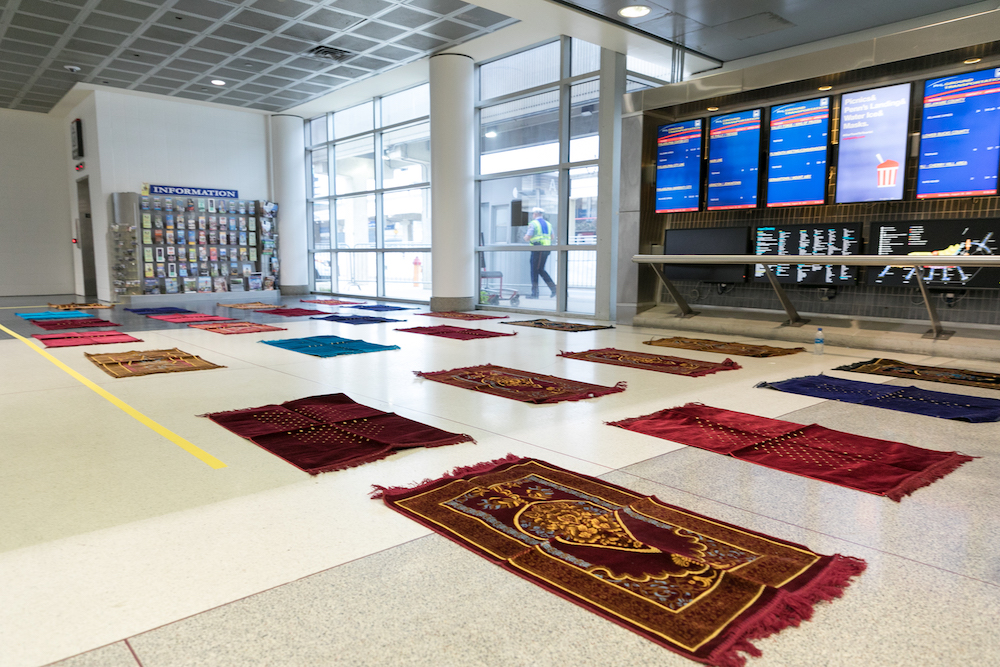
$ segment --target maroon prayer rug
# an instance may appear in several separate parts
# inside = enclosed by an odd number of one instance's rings
[[[510,456],[506,459],[456,470],[452,474],[410,489],[376,487],[376,493],[388,506],[520,577],[645,637],[682,656],[718,667],[738,667],[746,664],[743,653],[758,656],[762,653],[751,642],[811,619],[815,604],[841,597],[853,578],[865,571],[866,561],[844,555],[820,555],[803,546],[671,505],[619,486],[538,460]]]
[[[839,370],[881,375],[917,380],[921,380],[993,389],[1000,389],[1000,375],[990,372],[931,366],[920,365],[888,359],[873,359],[868,361],[859,362],[835,368],[834,370]]]
[[[32,323],[46,330],[58,330],[78,328],[105,327],[110,327],[121,326],[121,324],[98,318],[79,318],[75,319],[49,320],[32,320]]]
[[[452,311],[443,311],[439,312],[417,313],[417,315],[437,317],[442,318],[457,319],[470,321],[477,320],[500,319],[508,318],[510,316],[491,316],[474,313],[467,313]]]
[[[336,299],[326,299],[312,300],[300,299],[301,302],[318,304],[323,305],[337,306],[342,305],[358,305],[365,302],[348,301]]]
[[[605,348],[579,352],[562,352],[557,356],[613,365],[637,368],[693,377],[698,377],[726,370],[737,370],[742,368],[729,358],[720,363],[700,361],[663,355],[633,352],[611,348]]]
[[[187,314],[147,315],[151,319],[172,323],[183,324],[203,322],[233,322],[235,318],[230,318],[214,315],[198,313],[191,313]]]
[[[529,403],[540,404],[582,400],[624,391],[626,387],[626,382],[619,382],[614,387],[609,387],[581,382],[493,365],[478,366],[435,372],[414,372],[417,376],[458,387]]]
[[[501,324],[504,324],[531,327],[568,332],[577,332],[608,329],[612,329],[615,327],[608,325],[595,325],[566,322],[558,322],[545,319],[535,319],[537,320],[506,322]]]
[[[163,350],[135,351],[105,354],[95,354],[85,353],[86,358],[110,375],[117,378],[163,373],[193,371],[220,368],[224,367],[210,363],[195,355],[194,356],[175,348]]]
[[[729,354],[741,356],[760,357],[767,357],[789,355],[804,351],[803,347],[791,348],[784,348],[761,345],[754,345],[735,342],[725,342],[706,339],[697,339],[682,337],[670,337],[643,342],[650,345]]]
[[[312,475],[354,467],[387,457],[399,450],[418,447],[435,447],[475,441],[471,436],[449,432],[355,402],[346,395],[340,393],[308,397],[275,405],[204,415],[224,427]]]
[[[196,323],[187,325],[191,328],[196,328],[221,334],[241,334],[276,331],[286,331],[286,329],[269,325],[252,323],[250,322],[236,321],[234,322],[204,323],[200,324]]]
[[[680,407],[667,409],[645,416],[607,423],[629,430],[726,455],[752,463],[900,501],[905,496],[943,477],[974,458],[954,452],[936,451],[829,429],[815,424],[805,425],[692,403]]]
[[[125,333],[114,331],[92,331],[90,332],[68,332],[53,334],[33,334],[33,337],[43,342],[46,347],[64,347],[131,342],[143,342],[142,340]]]
[[[289,317],[304,316],[319,315],[327,315],[327,312],[317,310],[296,308],[275,308],[277,309],[264,310],[260,310],[256,312]]]
[[[402,328],[395,330],[406,332],[437,336],[447,338],[459,340],[467,340],[509,336],[513,336],[517,333],[503,333],[445,325],[438,326]]]

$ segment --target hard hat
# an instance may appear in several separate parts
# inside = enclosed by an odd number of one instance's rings
[[[544,213],[544,210],[540,207],[534,207],[531,212],[534,213]]]

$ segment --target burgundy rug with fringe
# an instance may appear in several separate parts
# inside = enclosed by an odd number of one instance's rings
[[[585,361],[650,370],[691,377],[699,377],[726,370],[737,370],[741,368],[737,363],[728,358],[719,363],[694,360],[657,354],[634,352],[609,348],[603,348],[579,352],[561,352],[558,356]]]
[[[708,339],[698,339],[676,336],[643,342],[648,345],[712,352],[742,356],[757,357],[764,357],[781,356],[799,353],[804,351],[804,347],[788,348],[783,348],[764,345],[755,345],[736,342],[725,342]]]
[[[58,330],[80,328],[105,327],[114,327],[121,326],[121,324],[98,318],[81,318],[54,320],[32,320],[32,324],[40,327],[46,330]]]
[[[750,642],[811,619],[816,603],[836,599],[867,566],[864,560],[838,554],[822,556],[801,545],[708,517],[613,484],[541,461],[511,456],[500,460],[456,470],[451,474],[409,489],[376,487],[376,494],[391,508],[463,546],[503,568],[692,660],[720,667],[742,667],[746,654],[758,656],[762,653]]]
[[[413,372],[419,377],[479,392],[535,404],[554,403],[565,401],[576,401],[624,391],[626,387],[626,382],[619,382],[614,387],[609,387],[581,382],[504,367],[488,364],[484,365],[434,372]]]
[[[513,336],[517,333],[504,333],[446,325],[438,325],[440,326],[400,328],[395,330],[406,332],[429,335],[458,340],[466,340]]]
[[[335,306],[344,305],[355,305],[362,304],[365,302],[348,301],[336,299],[300,299],[301,302]]]
[[[415,313],[418,315],[472,321],[477,320],[504,319],[510,316],[492,316],[475,313],[466,313],[454,311],[441,311],[439,312]]]
[[[89,332],[68,332],[49,334],[33,334],[33,337],[44,343],[46,347],[64,347],[131,342],[143,342],[142,340],[125,333],[116,331],[91,331]]]
[[[274,308],[276,309],[264,310],[259,310],[255,312],[283,316],[288,317],[308,316],[317,315],[328,315],[328,312],[310,309],[294,308]]]
[[[955,452],[936,451],[829,429],[815,424],[805,425],[692,403],[680,407],[663,410],[649,415],[607,423],[629,430],[704,449],[760,465],[900,501],[905,496],[943,477],[974,458]]]
[[[354,467],[387,457],[399,450],[420,447],[435,447],[475,441],[468,435],[449,432],[358,403],[342,393],[308,397],[279,404],[204,415],[235,434],[245,438],[311,475]]]
[[[502,324],[522,326],[545,329],[567,332],[578,332],[608,329],[613,329],[615,326],[607,325],[600,325],[552,321],[544,318],[535,320],[508,322],[500,323]]]
[[[179,314],[149,315],[147,318],[172,323],[184,324],[206,322],[232,322],[237,321],[233,318],[229,318],[221,316],[199,313],[192,313],[188,314]]]

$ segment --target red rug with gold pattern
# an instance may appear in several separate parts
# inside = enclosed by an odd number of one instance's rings
[[[477,320],[502,319],[508,318],[510,316],[492,316],[475,313],[466,313],[454,311],[443,311],[439,312],[417,313],[417,315],[472,321]]]
[[[719,363],[694,360],[664,355],[628,351],[611,348],[605,348],[579,352],[562,352],[557,356],[613,365],[637,368],[693,377],[698,377],[726,370],[737,370],[741,368],[737,363],[728,358]]]
[[[31,323],[46,330],[56,330],[80,328],[107,327],[112,327],[121,326],[121,324],[98,318],[94,317],[90,318],[57,319],[51,320],[32,320]]]
[[[805,425],[692,403],[680,407],[667,409],[645,416],[607,423],[622,428],[722,454],[775,469],[890,498],[897,502],[917,489],[927,486],[974,458],[954,452],[936,451],[829,429],[815,424]]]
[[[198,323],[189,324],[189,328],[196,328],[221,334],[241,334],[276,331],[285,331],[288,329],[269,325],[240,321],[233,322],[220,322]]]
[[[799,353],[804,351],[803,347],[791,348],[783,348],[764,345],[757,345],[734,342],[725,342],[708,339],[698,339],[676,336],[643,342],[648,345],[694,350],[753,357],[764,357],[781,356]]]
[[[62,347],[134,342],[143,342],[142,340],[125,333],[116,331],[89,331],[87,332],[68,332],[49,334],[33,334],[33,337],[44,343],[46,347]]]
[[[230,322],[237,321],[233,318],[229,318],[221,316],[199,313],[190,313],[186,314],[176,314],[152,315],[146,316],[150,319],[180,324],[185,324],[203,322]]]
[[[357,305],[365,302],[348,301],[336,299],[313,299],[315,300],[300,299],[301,302],[308,303],[314,303],[324,305],[338,306],[341,305]]]
[[[375,497],[381,497],[388,506],[513,573],[688,658],[719,667],[736,667],[746,664],[743,654],[761,655],[750,640],[766,637],[811,618],[815,604],[837,598],[866,567],[865,561],[850,556],[817,554],[807,547],[702,515],[636,492],[538,460],[512,457],[455,471],[450,475],[409,489],[376,487]]]
[[[517,333],[504,333],[446,325],[438,325],[440,326],[400,328],[395,330],[398,331],[429,335],[458,340],[466,340],[513,336]]]
[[[627,383],[622,382],[610,387],[581,382],[509,368],[487,364],[478,366],[434,372],[414,372],[417,376],[438,382],[479,392],[535,404],[554,403],[565,401],[576,401],[624,391]]]

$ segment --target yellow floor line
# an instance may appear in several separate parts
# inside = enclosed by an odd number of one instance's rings
[[[31,349],[38,353],[75,379],[141,423],[215,469],[227,467],[224,463],[196,446],[143,414],[95,383],[80,374],[44,350],[36,346],[33,342],[0,324],[0,330],[23,342]]]

